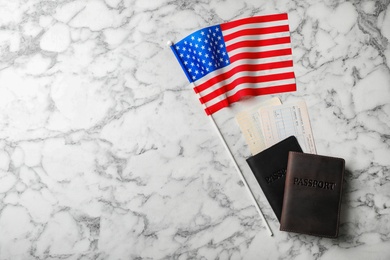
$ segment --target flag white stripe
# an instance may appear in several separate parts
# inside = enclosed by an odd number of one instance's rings
[[[253,53],[269,51],[285,49],[291,49],[291,44],[287,43],[288,44],[280,44],[267,46],[255,47],[244,47],[235,49],[229,52],[229,57],[231,57],[235,55],[240,53],[247,52]]]
[[[288,25],[288,20],[278,20],[280,21],[266,22],[254,23],[244,24],[236,27],[230,28],[232,29],[223,30],[223,34],[226,35],[237,32],[238,31],[247,29],[266,28],[271,27],[284,25]]]
[[[273,39],[277,38],[290,37],[290,33],[288,32],[281,32],[277,33],[268,34],[260,35],[255,35],[243,36],[237,37],[227,41],[225,41],[226,46],[229,46],[238,42],[245,41],[266,40]]]

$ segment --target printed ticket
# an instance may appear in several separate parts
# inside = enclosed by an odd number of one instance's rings
[[[269,106],[277,106],[282,104],[279,98],[276,97],[271,99],[267,100],[252,108],[241,112],[236,116],[236,120],[239,126],[252,155],[254,155],[267,148],[262,131],[262,129],[260,117],[259,108]]]
[[[262,134],[264,138],[265,147],[269,147],[278,142],[292,135],[296,137],[304,153],[309,153],[316,154],[316,149],[313,136],[308,113],[305,101],[301,101],[297,102],[275,106],[260,107],[258,110],[260,117]]]

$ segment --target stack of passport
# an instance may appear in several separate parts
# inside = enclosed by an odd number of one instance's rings
[[[303,153],[301,148],[297,140],[294,136],[290,136],[282,141],[255,155],[247,159],[247,162],[260,185],[280,224],[280,230],[324,237],[334,238],[338,237],[342,188],[345,163],[344,159],[319,155]]]

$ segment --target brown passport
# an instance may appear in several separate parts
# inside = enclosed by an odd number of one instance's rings
[[[345,163],[344,159],[311,154],[289,152],[289,155],[287,168],[280,230],[285,231],[307,234],[317,236],[334,238],[338,236],[341,200],[343,179]]]

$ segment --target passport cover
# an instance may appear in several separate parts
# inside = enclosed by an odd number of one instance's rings
[[[257,154],[248,158],[247,162],[258,182],[270,205],[279,221],[280,222],[283,199],[285,184],[285,178],[289,151],[302,152],[302,150],[295,136],[291,136],[283,140]]]
[[[290,152],[287,169],[280,230],[324,237],[335,238],[338,236],[341,200],[343,179],[345,163],[344,159],[319,155]]]

